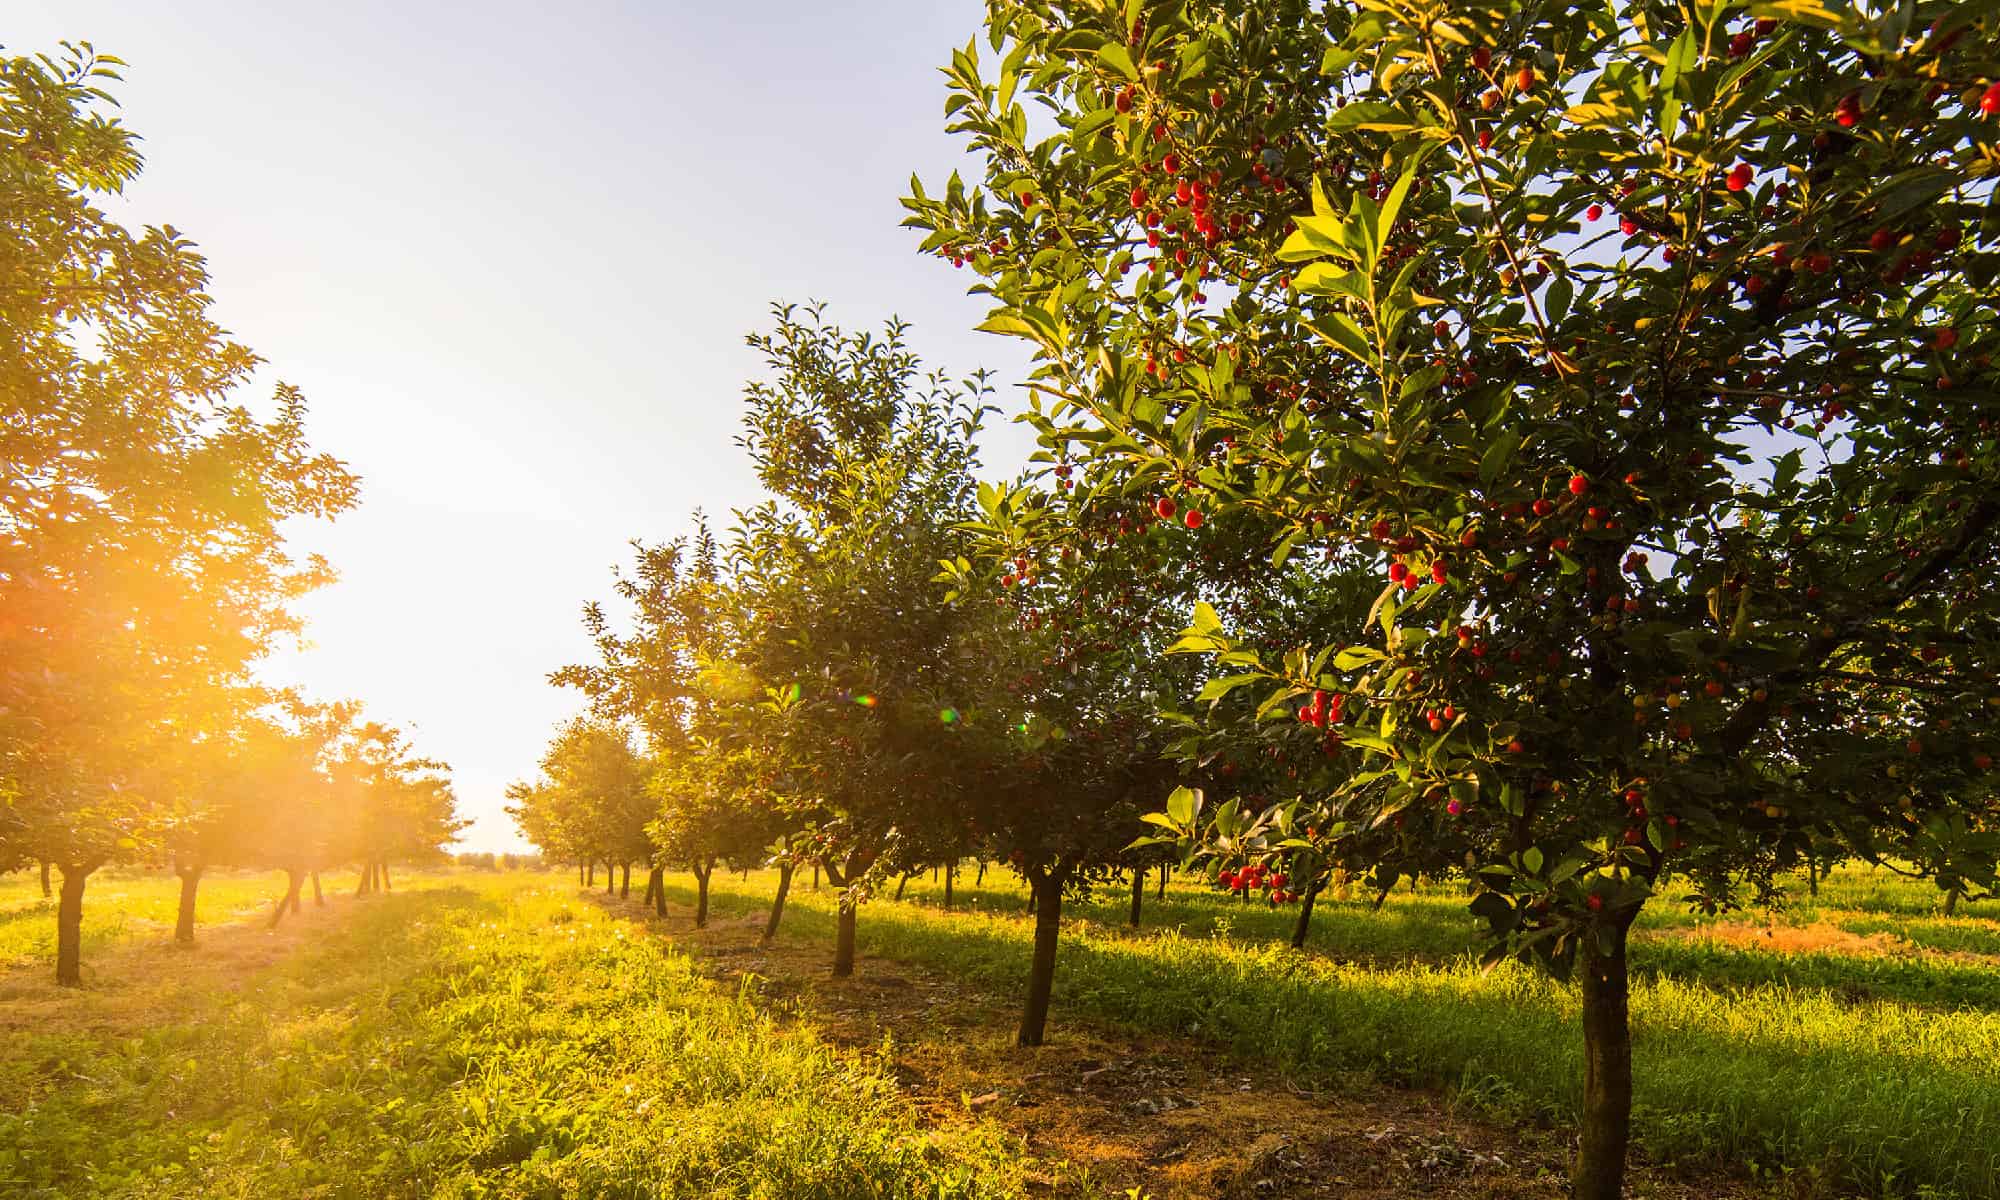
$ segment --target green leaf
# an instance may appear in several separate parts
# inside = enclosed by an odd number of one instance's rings
[[[1538,847],[1531,847],[1521,853],[1521,859],[1522,867],[1528,875],[1538,875],[1544,863],[1544,854]]]
[[[1195,790],[1185,786],[1174,788],[1167,801],[1167,815],[1175,823],[1176,827],[1185,829],[1193,825],[1199,805],[1199,796]]]
[[[1135,81],[1139,79],[1139,73],[1127,48],[1119,42],[1107,40],[1098,50],[1098,56],[1101,61],[1129,79]]]

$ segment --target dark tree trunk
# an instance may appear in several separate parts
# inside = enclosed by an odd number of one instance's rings
[[[1155,895],[1156,900],[1165,900],[1171,869],[1169,864],[1163,864],[1159,867],[1158,882]]]
[[[709,884],[714,871],[714,865],[711,861],[706,867],[696,867],[695,872],[697,880],[697,902],[694,923],[696,928],[704,928],[707,920],[709,901]]]
[[[976,887],[983,885],[983,877],[987,867],[987,863],[982,859],[977,864],[975,882]]]
[[[1620,1200],[1628,1145],[1632,1091],[1631,1054],[1628,1015],[1629,991],[1626,955],[1626,932],[1637,910],[1609,919],[1596,930],[1586,931],[1582,946],[1583,1018],[1586,1062],[1579,1148],[1573,1175],[1573,1200]]]
[[[44,899],[52,898],[51,876],[51,863],[43,860],[40,864],[40,881],[42,894]]]
[[[59,867],[62,876],[58,904],[58,932],[56,978],[59,986],[80,986],[80,936],[82,904],[86,881],[93,868],[82,864],[63,864]]]
[[[356,898],[367,895],[370,873],[368,868],[364,863],[355,893]]]
[[[316,907],[324,907],[325,902],[318,870],[312,870],[310,876]]]
[[[1292,947],[1296,949],[1304,949],[1306,942],[1316,898],[1323,885],[1316,881],[1308,886],[1308,890],[1302,895],[1300,908],[1291,940]]]
[[[1038,1046],[1043,1043],[1054,974],[1060,926],[1064,873],[1050,872],[1033,880],[1032,889],[1038,902],[1034,945],[1022,1022],[1017,1037],[1017,1044],[1024,1047]]]
[[[1809,855],[1807,859],[1809,879],[1809,895],[1814,898],[1818,898],[1819,890],[1819,868],[1816,858]]]
[[[378,864],[378,872],[381,889],[386,892],[391,890],[389,869],[386,860]]]
[[[1141,928],[1142,905],[1144,896],[1146,870],[1142,867],[1134,867],[1133,872],[1131,894],[1129,923],[1133,929]]]
[[[286,893],[278,900],[268,927],[272,929],[277,928],[288,910],[297,912],[299,896],[304,880],[304,873],[300,870],[287,868],[288,882]]]
[[[594,887],[595,879],[595,871],[596,865],[594,860],[588,860],[586,864],[584,885],[587,887]]]
[[[629,899],[631,868],[629,863],[621,865],[621,880],[619,894],[620,900]]]
[[[838,915],[837,926],[836,947],[832,973],[835,978],[845,978],[853,975],[855,961],[856,924],[857,912],[853,904],[843,897]]]
[[[943,907],[947,910],[952,909],[954,881],[957,865],[956,860],[945,868],[943,879]]]
[[[665,898],[664,875],[664,868],[654,867],[653,872],[655,881],[653,896],[654,911],[657,916],[663,917],[667,915],[667,903]]]
[[[1036,915],[1039,897],[1037,890],[1031,881],[1030,890],[1026,902],[1025,909],[1026,915]]]
[[[1954,916],[1960,897],[1960,891],[1955,888],[1947,891],[1942,914],[1947,917]]]
[[[606,870],[606,884],[605,893],[607,897],[616,894],[616,872],[614,863],[607,860],[605,864]]]
[[[195,940],[195,923],[197,890],[203,869],[200,865],[188,866],[176,866],[176,873],[181,882],[175,937],[177,944],[192,945]]]
[[[584,885],[585,879],[585,866],[580,862],[577,866],[579,877],[579,886]]]
[[[901,901],[903,897],[905,889],[914,872],[903,874],[900,878],[896,891],[893,898],[896,901]]]
[[[820,889],[820,881],[821,869],[819,864],[815,863],[813,869],[812,890],[816,892]]]
[[[780,877],[768,919],[760,940],[760,945],[769,945],[774,938],[779,926],[795,867],[791,863],[787,862],[780,866]]]

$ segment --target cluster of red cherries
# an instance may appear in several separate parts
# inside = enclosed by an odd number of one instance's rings
[[[1288,876],[1282,872],[1271,873],[1263,864],[1253,864],[1236,871],[1225,869],[1217,874],[1217,884],[1240,896],[1254,889],[1265,892],[1267,902],[1273,906],[1296,902],[1301,898],[1298,893],[1287,890]]]

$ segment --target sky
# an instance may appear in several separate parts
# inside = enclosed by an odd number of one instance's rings
[[[542,5],[360,2],[335,5],[12,0],[0,38],[12,54],[84,39],[125,60],[118,116],[143,137],[146,171],[109,209],[128,225],[173,224],[209,257],[218,320],[269,362],[264,388],[282,378],[306,391],[313,441],[363,477],[362,505],[333,523],[295,526],[294,548],[326,555],[342,578],[300,605],[310,645],[274,656],[263,674],[323,699],[355,698],[451,766],[462,815],[474,820],[459,849],[502,851],[525,847],[502,808],[505,784],[531,775],[549,733],[579,702],[546,684],[548,671],[591,655],[578,616],[586,600],[605,597],[630,540],[663,541],[686,531],[696,507],[719,518],[756,500],[755,481],[735,440],[742,386],[761,366],[742,338],[765,323],[771,300],[825,299],[842,324],[875,326],[900,313],[928,364],[1021,380],[1026,358],[1015,343],[973,330],[987,306],[948,265],[918,253],[899,204],[913,170],[932,183],[972,164],[944,131],[942,63],[979,30],[980,0]],[[988,445],[989,474],[1002,473],[1026,452],[1022,433],[1002,428]]]

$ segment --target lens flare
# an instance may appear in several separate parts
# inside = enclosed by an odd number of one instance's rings
[[[957,709],[950,707],[945,707],[939,711],[939,718],[941,722],[948,725],[957,723],[960,718]]]
[[[878,701],[877,697],[872,694],[864,693],[854,696],[854,703],[865,708],[872,708],[877,706]]]

